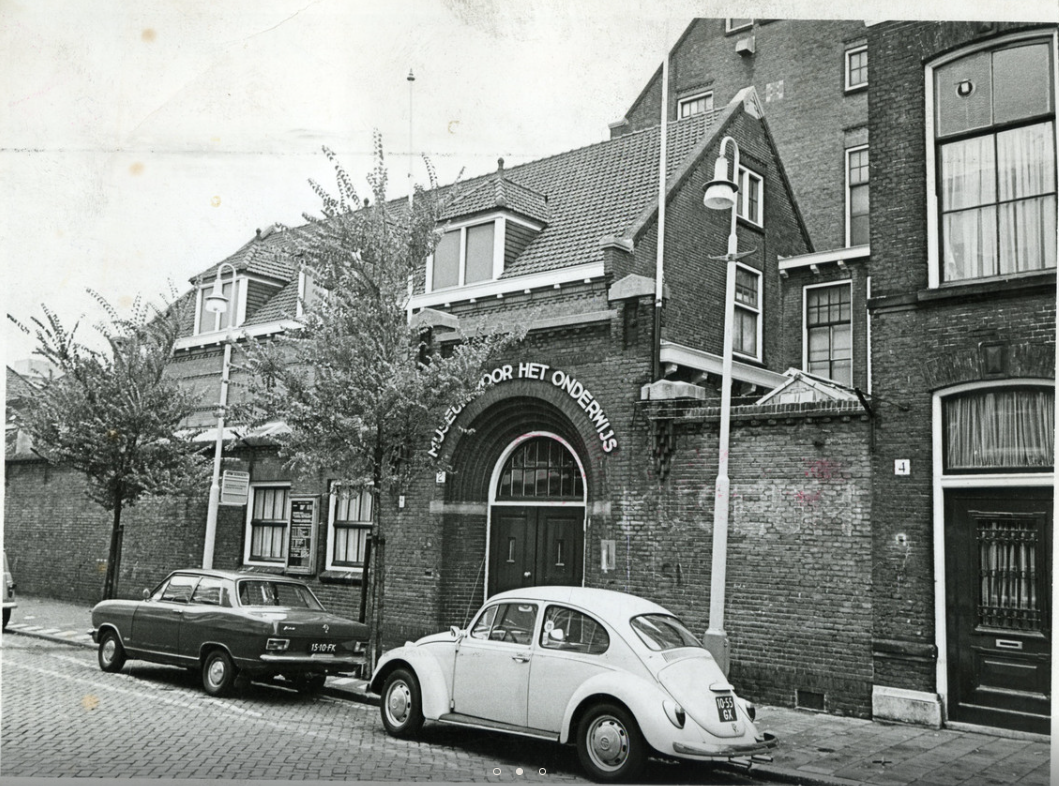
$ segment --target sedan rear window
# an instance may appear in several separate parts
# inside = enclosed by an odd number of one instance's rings
[[[646,646],[655,651],[664,651],[684,647],[704,647],[696,638],[676,617],[660,614],[649,614],[635,617],[629,622]]]
[[[260,580],[239,581],[238,588],[240,606],[302,608],[319,610],[323,608],[313,593],[305,586],[288,582]]]

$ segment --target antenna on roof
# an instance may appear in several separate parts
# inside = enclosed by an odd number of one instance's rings
[[[407,78],[409,85],[409,127],[408,166],[408,197],[409,207],[412,208],[414,196],[413,163],[413,89],[415,78],[414,73],[410,67]]]

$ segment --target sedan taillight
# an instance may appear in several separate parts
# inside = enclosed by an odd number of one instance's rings
[[[266,651],[284,651],[288,649],[289,645],[289,639],[269,638],[266,643]]]

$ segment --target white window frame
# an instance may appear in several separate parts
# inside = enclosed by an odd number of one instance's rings
[[[868,48],[865,44],[853,47],[845,51],[844,56],[844,88],[846,92],[850,92],[867,88],[868,84],[868,79],[866,74],[864,81],[855,84],[851,83],[852,65],[852,56],[856,54],[867,53]]]
[[[937,160],[936,151],[934,89],[935,81],[934,70],[954,61],[981,51],[998,49],[1023,40],[1044,39],[1050,37],[1047,32],[1040,29],[1018,33],[966,47],[938,59],[924,67],[925,106],[924,111],[925,123],[927,234],[928,288],[937,290],[941,285],[940,232],[940,202],[937,186]],[[1050,36],[1052,43],[1053,88],[1059,84],[1059,33],[1052,32]],[[947,284],[953,286],[979,283],[989,279],[969,279]],[[1059,138],[1059,107],[1055,118]]]
[[[851,229],[852,231],[851,223],[852,217],[851,213],[852,207],[851,191],[852,185],[850,181],[850,164],[851,154],[869,149],[869,145],[866,144],[848,148],[845,151],[845,212],[845,244],[847,248],[852,247]],[[870,160],[871,156],[869,150],[869,177],[867,184],[870,199],[871,182],[870,167]],[[869,227],[870,225],[870,212],[869,214]]]
[[[848,287],[850,292],[850,348],[849,355],[851,379],[850,383],[852,387],[855,355],[855,344],[854,339],[855,327],[853,317],[853,297],[852,280],[837,280],[819,284],[807,285],[803,287],[802,307],[802,370],[808,373],[816,373],[809,370],[809,340],[808,307],[809,291],[812,290],[844,286]]]
[[[494,224],[492,277],[475,283],[470,286],[480,285],[498,279],[503,272],[506,243],[506,227],[509,216],[498,214],[492,214],[488,216],[460,222],[452,222],[447,225],[445,232],[460,232],[458,272],[458,281],[456,285],[439,289],[433,288],[434,254],[428,256],[426,268],[425,293],[456,290],[467,285],[465,281],[466,267],[466,244],[468,228],[490,224]]]
[[[755,315],[756,329],[756,339],[757,355],[750,355],[742,352],[733,344],[733,355],[756,361],[761,363],[763,356],[763,345],[764,277],[763,272],[753,267],[736,262],[736,270],[741,269],[755,276],[757,280],[757,307],[752,307],[735,301],[733,315],[741,310]]]
[[[740,164],[739,171],[739,184],[737,217],[758,227],[764,227],[765,180],[762,175]],[[758,201],[756,215],[752,217],[748,215],[750,193],[749,184],[751,180],[758,182]]]
[[[725,18],[725,33],[729,34],[752,28],[754,23],[754,19],[750,19],[741,24],[734,24],[734,18]]]
[[[705,91],[678,100],[677,115],[677,119],[683,119],[686,117],[692,117],[712,111],[713,107],[713,91]],[[703,99],[708,99],[710,104],[709,108],[705,109],[701,112],[694,112],[687,115],[682,114],[683,107],[687,105]]]
[[[275,567],[280,566],[286,569],[287,551],[290,534],[291,500],[291,482],[267,482],[251,483],[250,488],[250,495],[247,502],[244,532],[244,540],[243,565]],[[273,488],[283,488],[287,490],[285,534],[283,540],[283,562],[257,560],[251,560],[252,536],[252,526],[255,498],[258,491]]]
[[[213,290],[213,279],[208,282],[199,286],[196,296],[195,329],[195,335],[202,335],[221,332],[229,328],[219,327],[221,313],[209,313],[204,308],[205,297]],[[235,309],[234,318],[229,327],[234,329],[244,323],[246,316],[246,298],[248,279],[242,276],[237,276],[232,280],[222,281],[222,285],[231,283],[234,296],[229,299],[228,309]],[[206,328],[207,319],[211,322],[212,326]]]
[[[363,567],[334,564],[334,549],[336,528],[335,521],[339,492],[341,488],[341,484],[333,481],[330,488],[326,546],[325,570],[332,571],[339,571],[362,576],[364,569]],[[369,537],[370,539],[370,518],[364,522],[368,525]],[[370,493],[370,489],[366,489],[362,493]]]

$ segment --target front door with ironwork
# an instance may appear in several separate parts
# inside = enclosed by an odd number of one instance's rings
[[[514,588],[543,585],[581,585],[583,576],[584,518],[584,482],[580,466],[570,451],[562,442],[547,436],[538,436],[521,442],[508,455],[499,473],[491,513],[488,595]]]
[[[998,490],[952,490],[946,493],[946,570],[947,574],[949,694],[948,713],[951,720],[1043,733],[1049,733],[1051,646],[1050,618],[1052,493],[1048,487]]]

